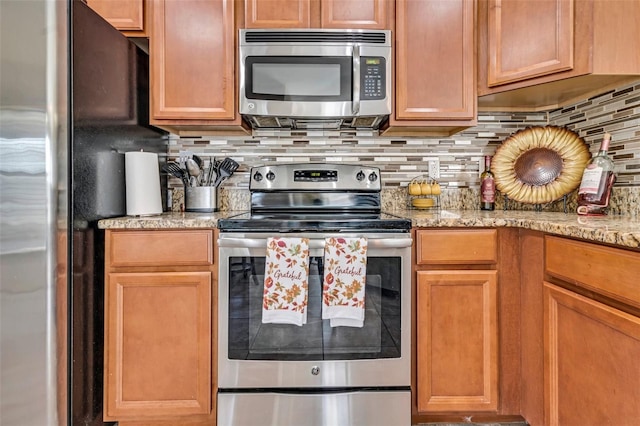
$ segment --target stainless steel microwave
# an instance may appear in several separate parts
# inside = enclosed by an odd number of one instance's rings
[[[371,128],[376,129],[386,120],[391,111],[391,32],[387,30],[343,30],[307,29],[283,30],[250,29],[240,30],[239,55],[239,102],[240,114],[255,128]]]

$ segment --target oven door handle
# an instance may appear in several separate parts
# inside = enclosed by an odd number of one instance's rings
[[[221,247],[248,248],[267,248],[267,239],[261,238],[242,238],[224,237],[218,239],[218,246]],[[394,248],[404,248],[411,247],[413,240],[409,237],[404,238],[372,238],[368,239],[368,249]],[[309,249],[319,249],[325,247],[325,239],[310,239],[309,244]]]

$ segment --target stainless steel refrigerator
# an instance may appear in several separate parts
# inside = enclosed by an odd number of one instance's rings
[[[87,425],[102,424],[103,296],[103,232],[96,227],[100,218],[126,215],[125,196],[124,153],[135,149],[166,154],[168,141],[165,133],[148,125],[148,56],[79,0],[0,0],[0,417],[0,425],[37,426],[62,424]]]

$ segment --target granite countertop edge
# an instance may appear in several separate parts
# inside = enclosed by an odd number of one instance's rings
[[[580,216],[573,213],[522,211],[441,210],[394,210],[387,213],[412,220],[412,227],[424,228],[445,227],[516,227],[558,235],[633,248],[640,248],[640,218],[621,216],[604,216],[600,217]],[[226,211],[214,213],[189,213],[169,212],[158,215],[137,217],[132,216],[103,219],[98,222],[98,227],[102,229],[171,229],[194,228],[216,228],[218,220],[241,213],[241,211]]]

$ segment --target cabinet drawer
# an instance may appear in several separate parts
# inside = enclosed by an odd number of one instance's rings
[[[213,230],[197,230],[181,231],[165,230],[137,231],[108,231],[107,236],[107,248],[111,267],[154,266],[184,266],[211,265],[213,261]]]
[[[640,253],[557,237],[547,236],[545,240],[545,268],[547,273],[570,283],[577,284],[617,300],[640,307]]]
[[[420,230],[416,232],[417,265],[429,264],[495,264],[497,260],[497,233],[496,229],[458,230]]]

